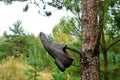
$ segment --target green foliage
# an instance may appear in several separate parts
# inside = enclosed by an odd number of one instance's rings
[[[45,60],[42,60],[42,50],[40,49],[41,47],[40,46],[40,42],[37,38],[33,38],[32,41],[33,45],[31,47],[28,51],[28,53],[27,64],[31,66],[33,68],[29,68],[25,70],[25,73],[29,76],[29,80],[38,80],[38,78],[36,77],[40,76],[39,73],[40,72],[45,69],[44,62],[43,61]]]
[[[62,18],[59,24],[54,27],[53,30],[53,40],[60,43],[66,44],[75,48],[80,49],[81,47],[81,33],[80,35],[81,31],[80,33],[80,27],[77,27],[76,22],[75,24],[73,18],[66,17],[68,18]]]
[[[107,55],[108,59],[108,64],[109,66],[105,71],[103,61],[104,57],[103,59],[103,54],[100,54],[100,62],[101,62],[100,66],[101,76],[101,80],[103,80],[105,75],[108,76],[109,76],[109,80],[119,80],[120,78],[120,73],[119,75],[120,67],[120,63],[119,65],[120,61],[120,54],[116,54],[113,52],[108,52],[108,57]]]
[[[53,68],[51,73],[54,79],[55,80],[80,80],[80,74],[79,76],[80,72],[78,71],[81,71],[75,68],[77,67],[72,66],[71,67],[66,70],[67,71],[62,72],[59,70],[57,70],[59,69],[55,67]],[[71,73],[71,71],[72,71],[72,72]]]
[[[52,77],[53,75],[54,80],[67,80],[67,75],[65,73],[64,76],[62,72],[60,72],[57,68],[56,70],[52,72]]]
[[[70,46],[79,50],[81,46],[80,36],[81,35],[76,33],[80,33],[79,30],[77,30],[75,25],[72,19],[70,18],[64,18],[62,19],[61,19],[60,23],[54,27],[53,32],[53,37],[52,41],[53,40],[56,42],[66,44],[69,46]],[[54,66],[51,67],[55,67],[51,69],[52,71],[52,75],[55,80],[80,80],[80,74],[79,76],[80,72],[80,67],[79,69],[80,63],[80,56],[77,54],[73,52],[68,50],[67,52],[74,58],[74,60],[71,66],[64,71],[66,72],[60,72],[60,70]]]
[[[12,33],[13,34],[7,34],[6,31],[2,37],[1,36],[0,43],[0,59],[3,59],[8,57],[9,56],[18,56],[18,54],[22,54],[27,56],[27,64],[31,65],[29,66],[32,66],[25,70],[25,72],[29,77],[30,78],[36,80],[39,75],[38,73],[47,67],[47,68],[51,70],[52,75],[55,80],[80,80],[79,71],[80,71],[79,68],[80,64],[79,59],[80,57],[73,52],[69,51],[67,52],[75,59],[71,67],[69,68],[64,72],[63,73],[59,71],[54,62],[54,61],[44,49],[42,45],[39,42],[38,38],[34,37],[34,35],[30,35],[25,33],[24,29],[22,29],[21,23],[22,22],[18,21],[13,25],[15,27],[13,28],[9,28]],[[52,13],[50,11],[46,11],[46,4],[47,4],[54,7],[58,9],[63,9],[64,6],[67,10],[68,10],[74,14],[75,15],[71,18],[69,17],[65,18],[62,18],[59,24],[54,27],[53,31],[53,35],[49,36],[50,40],[53,40],[60,43],[66,44],[73,47],[77,49],[80,49],[81,47],[81,21],[80,17],[81,11],[81,1],[79,0],[52,0],[51,2],[47,2],[43,0],[39,0],[43,3],[43,9],[41,9],[39,2],[34,1],[30,3],[34,4],[42,10],[44,11],[47,16],[50,16]],[[102,0],[103,6],[103,8],[100,8],[104,11],[103,18],[104,16],[103,21],[104,25],[101,27],[103,27],[105,42],[106,43],[101,45],[105,45],[104,49],[105,48],[109,46],[109,43],[113,42],[116,39],[120,37],[120,0]],[[109,80],[118,80],[120,79],[119,75],[120,76],[120,51],[119,46],[120,48],[120,42],[119,42],[114,46],[112,47],[108,53],[108,57],[107,55],[108,61],[108,67],[105,71],[103,63],[104,58],[102,54],[100,54],[100,64],[101,76],[101,80],[103,80],[105,75],[109,76]],[[2,75],[8,76],[9,79],[17,79],[15,80],[19,79],[15,77],[12,78],[9,78],[9,77],[6,73],[2,73],[0,76]],[[28,4],[27,4],[23,10],[23,11],[27,11],[29,7]],[[11,4],[12,2],[12,0],[3,0]],[[17,70],[15,66],[13,68]],[[97,6],[100,7],[101,4]],[[17,76],[19,77],[19,75],[15,75]],[[4,80],[3,77],[2,80]]]
[[[105,24],[104,28],[105,27],[104,29],[107,36],[108,34],[109,38],[116,38],[118,34],[119,36],[120,34],[120,30],[119,25],[120,17],[119,19],[120,15],[119,16],[120,11],[119,7],[120,5],[120,1],[118,0],[106,0],[102,3],[104,3],[104,19],[103,23]]]
[[[0,40],[0,59],[4,59],[10,56],[14,56],[14,58],[19,59],[20,56],[21,60],[20,58],[21,62],[22,60],[26,62],[30,67],[29,68],[24,70],[25,74],[27,74],[29,78],[29,79],[34,80],[32,79],[36,80],[39,79],[40,75],[40,72],[46,68],[46,66],[52,65],[51,64],[51,58],[50,60],[48,55],[47,57],[47,54],[42,45],[40,42],[39,38],[35,37],[34,35],[30,35],[25,33],[23,28],[21,26],[21,22],[18,21],[17,23],[13,25],[15,27],[11,28],[10,26],[9,30],[13,32],[11,34],[7,34],[7,33],[6,31]],[[23,55],[24,57],[22,58],[21,56]],[[46,59],[48,58],[49,60]]]
[[[117,80],[118,78],[117,74],[115,72],[117,68],[119,72],[119,66],[118,68],[119,62],[116,61],[118,60],[116,56],[120,56],[118,55],[120,51],[118,48],[120,47],[119,44],[120,42],[119,41],[117,42],[113,45],[110,45],[115,42],[118,38],[119,39],[120,34],[119,23],[116,21],[119,21],[119,14],[120,8],[119,10],[120,3],[119,5],[120,1],[118,0],[106,0],[104,1],[100,1],[102,2],[101,5],[97,6],[100,7],[103,3],[103,7],[99,9],[101,9],[102,12],[103,10],[103,15],[101,17],[103,16],[103,19],[101,23],[99,24],[103,24],[103,25],[99,27],[103,27],[102,37],[101,42],[103,46],[101,47],[103,47],[102,51],[105,52],[105,49],[107,53],[103,53],[103,54],[107,54],[107,62],[108,64],[106,70],[104,69],[105,65],[102,65],[106,63],[105,62],[104,56],[100,56],[103,57],[101,62],[101,79],[104,79],[106,75],[109,79],[109,80],[113,80],[115,79]],[[111,47],[110,48],[106,50],[107,47]]]
[[[81,28],[80,27],[74,18],[66,17],[65,17],[61,19],[59,24],[54,27],[53,32],[54,34],[56,31],[56,34],[63,33],[61,32],[68,34],[68,35],[72,35],[78,37],[76,36],[80,36],[81,33],[80,32]],[[59,29],[59,30],[58,31],[58,29]]]
[[[79,0],[65,0],[64,3],[66,8],[69,10],[74,14],[75,14],[75,15],[80,13],[81,7],[80,8],[81,1]]]
[[[56,8],[60,10],[61,8],[62,10],[64,5],[63,0],[59,1],[55,0],[51,0],[53,1],[48,2],[48,6],[49,5]]]
[[[13,56],[14,55],[16,57],[20,55],[18,54],[23,54],[27,56],[28,49],[30,49],[32,45],[31,41],[32,39],[33,37],[34,39],[33,35],[25,34],[25,32],[21,25],[21,22],[19,21],[16,22],[18,23],[13,24],[13,28],[9,27],[11,28],[9,28],[12,33],[13,34],[7,34],[7,32],[4,33],[1,39],[0,47],[0,51],[2,54],[0,56],[1,58],[0,59],[5,58],[8,56]]]
[[[13,34],[14,35],[25,35],[25,32],[21,25],[22,22],[21,21],[17,21],[17,22],[13,24],[13,26],[14,28],[9,27],[9,29]]]

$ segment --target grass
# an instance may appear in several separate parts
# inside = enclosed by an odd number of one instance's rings
[[[43,80],[54,80],[52,77],[52,76],[49,70],[47,69],[46,69],[40,73],[41,77],[38,79]]]
[[[23,62],[18,60],[13,57],[11,57],[7,58],[1,65],[0,63],[0,80],[28,80],[28,76],[24,74],[24,70],[29,68],[31,67],[27,65]],[[51,74],[50,73],[47,69],[41,72],[39,78],[38,76],[38,80],[53,80]]]

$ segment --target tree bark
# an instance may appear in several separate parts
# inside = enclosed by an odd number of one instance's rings
[[[100,36],[98,36],[98,33],[99,29],[98,31],[97,17],[96,2],[96,0],[82,0],[82,48],[81,63],[81,80],[99,80],[99,44]]]

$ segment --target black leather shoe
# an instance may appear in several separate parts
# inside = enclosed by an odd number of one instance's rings
[[[62,44],[58,44],[54,42],[48,40],[45,34],[41,32],[40,34],[40,38],[41,42],[42,43],[44,47],[47,51],[55,60],[55,62],[58,68],[62,71],[63,71],[72,64],[73,60],[69,55],[66,50],[66,45]]]

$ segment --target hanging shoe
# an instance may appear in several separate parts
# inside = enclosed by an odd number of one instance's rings
[[[70,57],[66,50],[66,45],[62,44],[59,44],[48,40],[45,34],[41,32],[40,34],[40,38],[41,42],[42,43],[44,47],[47,51],[55,60],[55,62],[58,68],[62,71],[63,71],[71,65],[73,61],[73,58]]]

